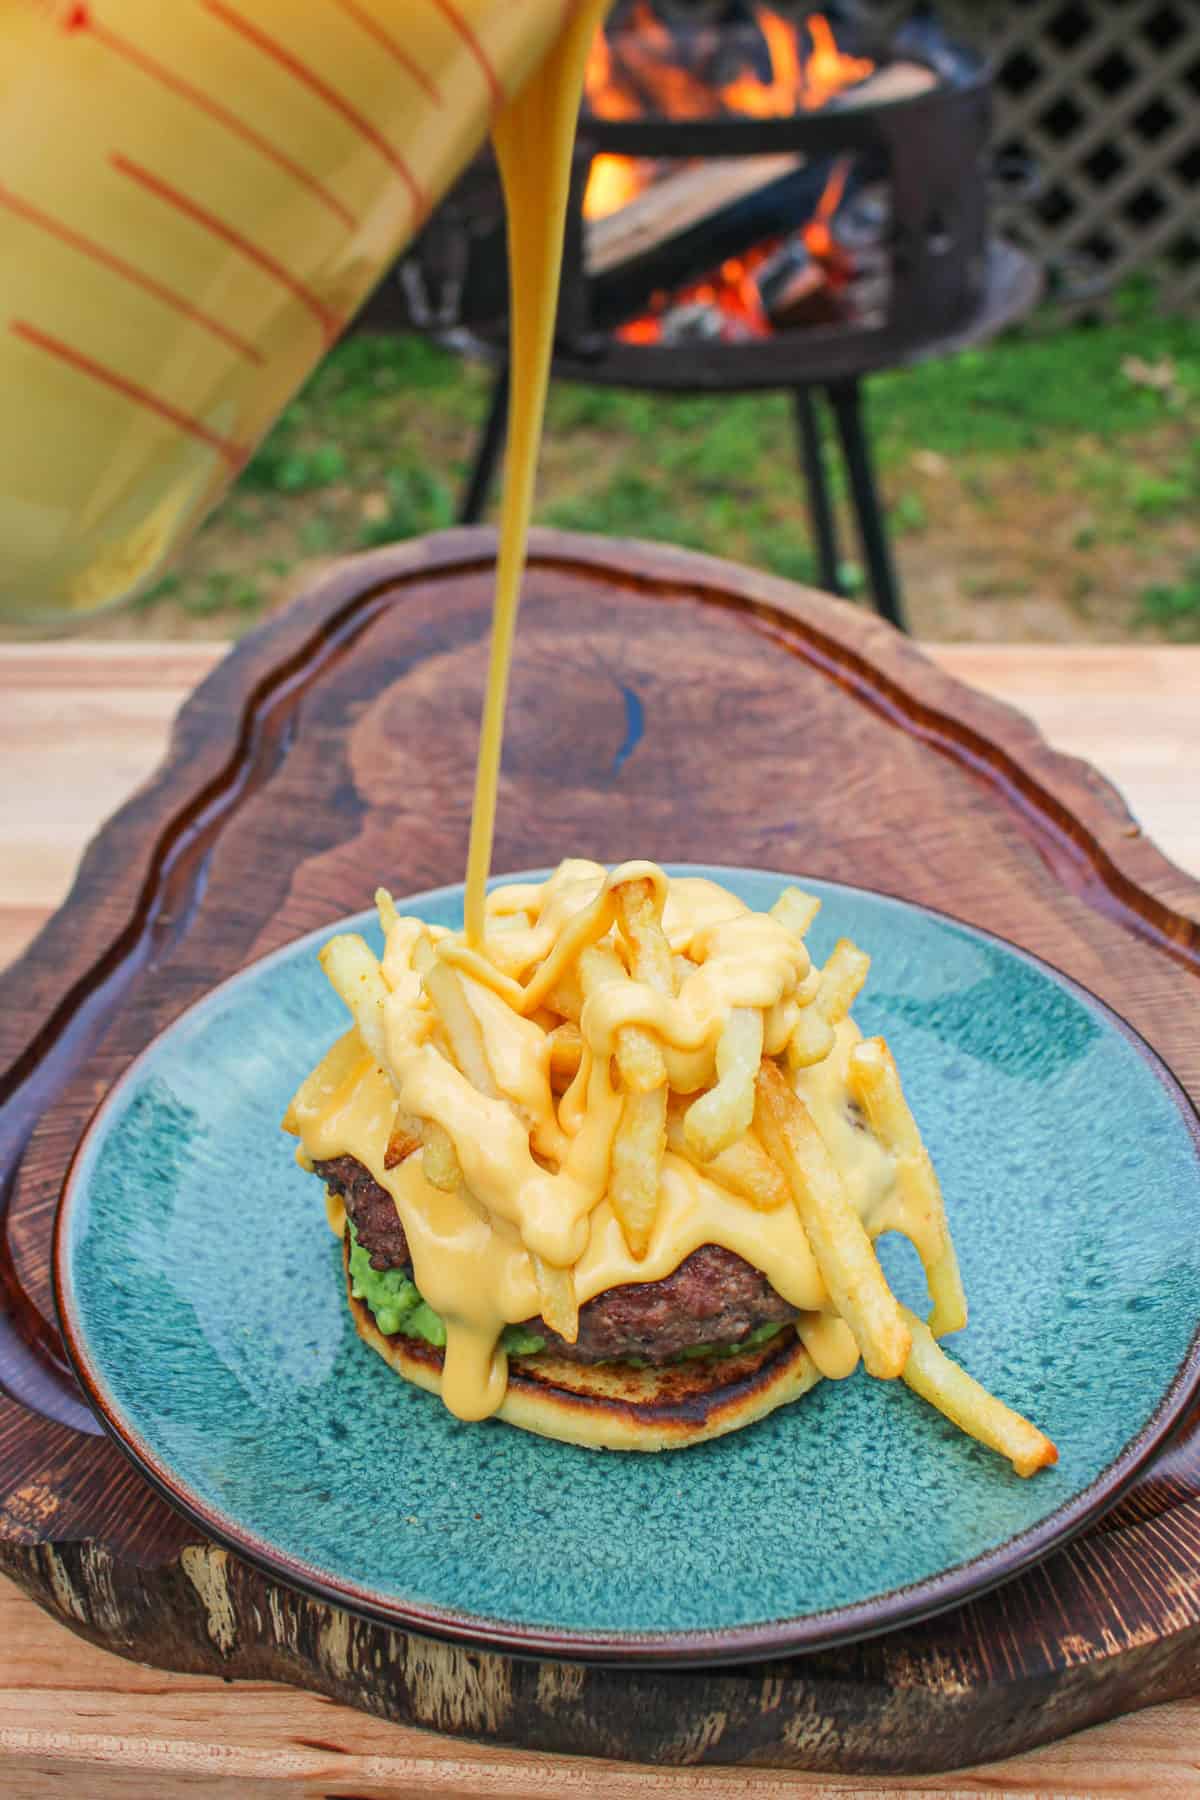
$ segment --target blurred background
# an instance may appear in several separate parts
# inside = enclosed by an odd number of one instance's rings
[[[1035,265],[1041,289],[999,335],[943,332],[933,347],[864,364],[863,398],[885,523],[913,631],[941,641],[1200,641],[1200,9],[1192,0],[1026,0],[1026,4],[942,6],[936,19],[907,5],[846,5],[829,12],[847,77],[844,94],[801,97],[797,105],[850,105],[913,44],[951,82],[962,44],[991,59],[991,146],[987,164],[988,232]],[[575,249],[590,306],[618,219],[670,247],[669,274],[630,290],[598,339],[594,312],[565,347],[550,399],[537,517],[544,524],[695,546],[803,581],[818,578],[818,556],[796,455],[795,379],[769,387],[762,358],[805,353],[802,336],[869,313],[870,221],[885,236],[888,223],[865,164],[831,154],[801,220],[749,213],[744,190],[730,203],[708,184],[699,227],[679,227],[695,188],[690,141],[672,158],[646,153],[599,179],[586,123]],[[236,638],[340,555],[452,524],[460,513],[493,397],[503,278],[485,254],[499,217],[484,160],[368,308],[362,325],[336,345],[168,574],[126,608],[84,626],[85,638]],[[589,78],[589,112],[601,143],[606,122],[698,115],[710,94],[712,117],[759,116],[789,70],[783,25],[811,60],[810,7],[740,5],[731,0],[638,0],[618,6]],[[725,370],[702,393],[661,392],[645,360],[650,344]],[[838,585],[866,604],[868,583],[859,539],[845,526],[836,551]],[[828,457],[834,507],[845,502],[845,465]],[[741,391],[738,359],[749,343],[755,390]],[[695,241],[721,244],[719,265],[696,263]]]

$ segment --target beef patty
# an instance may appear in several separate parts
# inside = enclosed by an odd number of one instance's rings
[[[694,1347],[738,1344],[762,1325],[789,1322],[798,1311],[779,1296],[762,1273],[736,1254],[716,1245],[703,1245],[688,1256],[670,1275],[659,1281],[629,1284],[607,1290],[580,1308],[578,1341],[569,1345],[537,1317],[526,1322],[558,1356],[581,1362],[617,1361],[633,1357],[658,1365]],[[405,1233],[390,1196],[354,1157],[345,1156],[313,1163],[316,1174],[342,1199],[361,1246],[368,1251],[373,1269],[406,1268],[411,1262]]]
[[[390,1194],[377,1183],[367,1168],[350,1155],[344,1155],[333,1159],[313,1162],[314,1170],[330,1190],[341,1197],[360,1245],[369,1252],[371,1267],[378,1271],[407,1267],[411,1261],[405,1233]]]

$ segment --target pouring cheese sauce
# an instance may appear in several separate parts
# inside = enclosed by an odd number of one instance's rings
[[[550,363],[574,131],[588,47],[609,8],[606,0],[572,6],[555,50],[493,126],[508,212],[512,305],[512,400],[490,659],[475,786],[462,934],[388,916],[382,967],[359,940],[335,940],[321,956],[357,1021],[296,1094],[285,1120],[306,1166],[349,1155],[390,1195],[405,1233],[415,1286],[446,1327],[441,1398],[460,1419],[484,1419],[502,1407],[508,1386],[504,1327],[538,1319],[572,1342],[580,1307],[613,1288],[664,1280],[701,1246],[715,1245],[745,1260],[796,1313],[795,1331],[818,1374],[842,1379],[855,1369],[861,1348],[877,1372],[898,1375],[1028,1474],[1056,1456],[1051,1443],[947,1361],[925,1325],[896,1307],[869,1244],[883,1230],[900,1231],[914,1243],[929,1276],[937,1331],[962,1325],[966,1310],[935,1176],[896,1085],[890,1133],[863,1111],[855,1084],[862,1036],[848,1014],[868,960],[846,945],[859,970],[847,994],[821,1014],[826,973],[813,969],[795,919],[756,914],[712,881],[668,878],[655,864],[564,862],[549,880],[488,891],[506,694]],[[734,1019],[754,1051],[742,1100],[786,1058],[788,1101],[818,1134],[820,1163],[837,1193],[802,1216],[795,1160],[788,1169],[794,1204],[746,1197],[688,1140],[683,1108],[726,1082]],[[637,1234],[617,1203],[615,1146],[640,1102],[654,1106],[652,1218]],[[619,917],[618,893],[635,886],[651,908],[666,979],[642,979],[629,917]],[[868,1289],[875,1283],[894,1327],[891,1366],[869,1353]],[[621,1084],[622,1045],[636,1040],[662,1074],[655,1092]],[[578,1062],[563,1092],[554,1090],[554,1042],[569,1025]],[[749,1126],[757,1101],[725,1144],[769,1161]],[[830,1243],[840,1235],[859,1258],[857,1281]],[[587,957],[607,957],[612,980],[586,979]],[[349,1229],[342,1202],[329,1194],[329,1223],[340,1234]],[[410,1120],[404,1153],[388,1153],[400,1120]]]

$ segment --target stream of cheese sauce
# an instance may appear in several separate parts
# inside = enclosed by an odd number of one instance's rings
[[[858,1348],[846,1324],[836,1316],[796,1208],[756,1211],[680,1155],[666,1152],[652,1236],[645,1256],[634,1258],[606,1195],[613,1140],[624,1102],[612,1075],[615,1037],[624,1025],[646,1026],[661,1046],[672,1091],[692,1095],[714,1082],[717,1040],[732,1007],[761,1010],[766,1054],[781,1053],[812,988],[808,955],[800,938],[711,882],[667,878],[654,863],[634,863],[609,873],[594,863],[566,862],[547,883],[506,887],[487,896],[507,685],[552,346],[573,138],[588,45],[608,9],[607,0],[587,0],[574,8],[556,49],[493,127],[508,209],[512,305],[512,399],[489,673],[477,768],[462,938],[434,931],[441,955],[458,968],[499,1096],[482,1095],[452,1062],[411,957],[425,927],[402,919],[389,932],[383,971],[390,993],[384,1005],[388,1069],[382,1069],[354,1029],[336,1045],[298,1093],[287,1118],[309,1162],[350,1154],[391,1194],[409,1242],[416,1285],[446,1323],[443,1402],[461,1418],[485,1418],[502,1403],[508,1379],[501,1332],[540,1313],[536,1258],[553,1269],[570,1270],[579,1305],[618,1285],[661,1280],[702,1244],[719,1245],[753,1264],[800,1314],[796,1330],[821,1374],[842,1378],[856,1366]],[[551,1090],[547,1030],[535,1015],[580,955],[614,926],[618,882],[648,878],[665,904],[663,923],[673,953],[688,960],[677,995],[667,997],[640,981],[617,981],[588,995],[579,1021],[585,1047],[579,1073],[560,1099]],[[859,1033],[846,1019],[828,1057],[795,1078],[863,1222],[906,1228],[892,1157],[852,1113],[845,1061]],[[452,1194],[428,1183],[419,1152],[389,1170],[383,1158],[398,1103],[410,1114],[440,1123],[453,1143],[464,1180]],[[334,1203],[330,1223],[342,1230],[345,1217]]]
[[[484,932],[484,896],[491,858],[507,689],[542,429],[557,308],[573,147],[589,46],[611,6],[611,0],[576,0],[555,48],[493,125],[493,139],[503,182],[507,210],[510,283],[510,408],[488,680],[481,730],[468,856],[465,909],[466,940],[478,948]]]

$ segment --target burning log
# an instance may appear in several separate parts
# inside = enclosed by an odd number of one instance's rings
[[[681,168],[655,182],[615,213],[589,222],[585,230],[587,273],[600,278],[638,259],[655,254],[664,243],[693,230],[706,231],[721,213],[800,170],[804,160],[797,152],[711,160]]]
[[[739,257],[752,245],[789,234],[817,211],[836,165],[831,157],[808,163],[800,154],[781,154],[709,160],[683,166],[659,178],[614,211],[586,220],[584,230],[585,268],[594,281],[593,322],[597,328],[611,328],[645,311],[655,296],[697,282],[729,258]],[[927,67],[912,61],[890,62],[823,103],[831,109],[843,110],[911,97],[936,86],[937,76]],[[847,199],[862,185],[884,173],[861,155],[849,171]],[[783,304],[785,312],[808,309],[810,276],[793,271],[801,285]],[[606,157],[606,176],[620,175],[621,159]]]
[[[841,322],[851,309],[845,287],[830,280],[828,270],[811,252],[800,235],[791,238],[764,263],[757,273],[756,282],[764,312],[774,327],[787,330]]]
[[[894,60],[875,70],[870,76],[827,100],[824,104],[830,111],[841,112],[911,98],[929,91],[937,85],[938,76],[930,67],[914,61]]]
[[[687,286],[757,243],[786,233],[815,212],[830,177],[831,165],[826,159],[809,165],[799,154],[710,161],[689,167],[658,182],[614,216],[585,224],[585,264],[593,282],[593,320],[597,327],[611,327],[645,311],[655,294]]]

